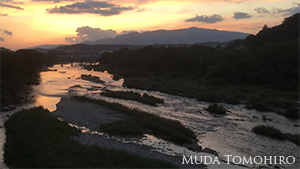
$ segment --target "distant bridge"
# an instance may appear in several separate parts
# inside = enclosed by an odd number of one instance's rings
[[[59,58],[53,62],[58,63],[59,63],[63,65],[63,64],[67,64],[71,63],[71,65],[72,67],[74,62],[76,63],[80,63],[80,65],[83,65],[83,63],[90,63],[91,66],[94,63],[98,62],[99,58],[100,57],[87,57],[77,58],[66,57],[62,58]]]

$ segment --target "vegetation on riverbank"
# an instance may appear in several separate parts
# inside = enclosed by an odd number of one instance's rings
[[[279,140],[284,140],[285,138],[284,134],[279,130],[273,127],[274,126],[263,125],[259,125],[255,127],[252,130],[253,132],[264,135],[274,138],[278,139]]]
[[[200,101],[219,102],[234,104],[238,104],[242,103],[246,104],[246,107],[250,109],[254,108],[260,111],[272,111],[290,118],[299,119],[299,104],[296,102],[299,98],[299,93],[295,91],[282,91],[256,86],[237,85],[225,84],[212,84],[209,80],[201,79],[191,73],[185,72],[137,72],[133,70],[116,68],[112,68],[108,65],[99,65],[93,70],[107,70],[111,73],[118,73],[124,77],[124,85],[129,88],[137,88],[152,91],[158,91],[170,94],[194,98]]]
[[[143,158],[139,156],[128,153],[124,151],[107,149],[96,146],[88,146],[80,144],[71,138],[71,136],[76,135],[79,131],[71,127],[65,122],[59,120],[50,114],[48,110],[39,107],[27,110],[23,110],[13,115],[5,124],[7,138],[4,149],[4,161],[9,167],[18,168],[172,168],[177,167],[170,163],[158,160],[147,158]]]
[[[300,135],[298,134],[293,134],[283,133],[279,130],[273,127],[274,126],[264,125],[259,125],[252,128],[252,131],[258,134],[261,134],[270,137],[280,140],[287,140],[292,142],[298,145],[299,145],[299,139]]]
[[[144,133],[144,131],[141,124],[139,124],[140,122],[133,118],[126,118],[128,119],[116,121],[111,123],[101,125],[101,129],[109,133],[121,135],[143,135]]]
[[[210,105],[205,109],[208,111],[212,113],[219,114],[226,114],[226,109],[221,105],[219,105],[215,103]]]
[[[114,122],[115,123],[103,127],[110,131],[119,134],[121,133],[120,129],[125,130],[121,134],[127,134],[131,132],[132,128],[138,127],[144,131],[147,129],[151,131],[156,136],[175,143],[181,145],[185,143],[192,143],[192,140],[196,138],[195,133],[191,130],[185,127],[178,121],[168,119],[149,113],[137,109],[133,109],[125,106],[118,103],[114,103],[108,102],[104,100],[99,99],[97,100],[85,97],[79,96],[75,96],[74,99],[81,101],[86,101],[97,104],[105,106],[125,114],[129,116],[129,119],[121,122],[120,121]],[[131,126],[127,126],[125,125],[131,122],[133,122]],[[128,127],[128,129],[121,128],[124,126]]]
[[[145,93],[142,95],[139,93],[131,91],[113,91],[107,90],[103,92],[100,94],[109,97],[124,99],[129,100],[134,100],[139,102],[144,103],[155,106],[158,103],[164,103],[164,100],[157,98],[153,96],[151,96]]]
[[[247,108],[253,108],[262,111],[273,111],[291,118],[299,118],[299,103],[297,102],[299,98],[299,30],[299,13],[291,17],[285,19],[281,25],[271,28],[265,27],[256,35],[251,35],[245,39],[232,42],[227,47],[221,48],[214,48],[202,46],[180,47],[161,47],[147,46],[143,48],[134,50],[124,49],[110,53],[109,52],[103,53],[98,66],[93,66],[94,70],[106,70],[112,74],[116,74],[124,78],[124,85],[130,88],[136,88],[148,90],[154,90],[177,95],[196,98],[201,101],[222,102],[235,104],[242,103],[246,104]]]
[[[81,79],[92,82],[97,83],[105,83],[105,81],[101,80],[100,77],[90,75],[82,74],[81,77]]]
[[[21,100],[19,99],[22,97],[20,93],[26,88],[26,86],[39,83],[39,75],[37,71],[45,65],[50,65],[55,57],[49,54],[44,54],[37,52],[33,50],[27,50],[23,49],[15,52],[1,51],[0,57],[1,67],[1,105],[4,106],[12,104],[19,104]]]

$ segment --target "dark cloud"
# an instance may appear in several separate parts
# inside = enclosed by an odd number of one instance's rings
[[[103,16],[108,16],[120,14],[123,11],[129,10],[133,10],[135,8],[131,7],[123,7],[115,4],[111,4],[103,1],[104,2],[96,1],[87,1],[85,2],[77,2],[70,5],[63,6],[46,9],[47,12],[52,14],[54,13],[71,14],[88,13],[99,14]]]
[[[0,36],[0,41],[4,42],[3,41],[5,40],[1,37]]]
[[[113,38],[113,37],[117,36],[117,32],[113,30],[103,30],[99,28],[92,28],[88,26],[83,27],[77,28],[76,33],[77,31],[77,36],[73,37],[66,37],[65,40],[70,43],[78,43],[86,41],[95,41],[101,39],[109,38]]]
[[[4,4],[0,2],[0,6],[4,7],[17,9],[22,10],[23,10],[25,9],[17,6],[6,4]]]
[[[254,9],[257,13],[262,14],[270,14],[274,16],[275,17],[277,17],[279,15],[286,17],[286,16],[290,16],[296,13],[300,12],[300,3],[293,3],[294,6],[290,8],[286,9],[277,8],[273,8],[273,9],[274,10],[270,11],[262,7],[259,7]]]
[[[37,2],[51,2],[56,3],[70,1],[78,1],[76,0],[32,0],[30,1]]]
[[[145,3],[149,1],[150,0],[138,0],[139,3]]]
[[[263,7],[259,7],[254,9],[257,13],[262,14],[266,13],[270,13],[268,10]]]
[[[233,18],[237,19],[241,19],[250,18],[252,17],[250,14],[241,12],[235,12]]]
[[[5,13],[0,13],[0,17],[4,17],[9,15]]]
[[[24,4],[24,2],[13,2],[15,1],[11,2],[13,4]]]
[[[115,3],[126,3],[124,4],[128,3],[132,3],[138,5],[149,3],[152,3],[158,1],[162,1],[160,0],[107,0],[109,1],[113,1]]]
[[[41,2],[52,2],[57,3],[61,2],[61,0],[32,0],[30,1]],[[69,0],[71,1],[73,0]],[[66,0],[64,0],[64,1],[65,1]]]
[[[12,31],[7,30],[3,30],[4,33],[8,35],[12,36]]]
[[[185,20],[187,22],[201,22],[210,23],[214,23],[219,22],[224,20],[224,19],[221,15],[217,14],[215,14],[211,16],[202,15],[200,16],[196,15],[196,17]]]
[[[300,3],[294,3],[295,6],[291,8],[286,9],[274,8],[273,11],[274,14],[281,14],[283,16],[290,16],[296,13],[300,12]]]

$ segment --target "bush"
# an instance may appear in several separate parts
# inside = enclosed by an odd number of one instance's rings
[[[126,120],[121,120],[106,124],[101,125],[101,129],[107,132],[116,134],[127,135],[141,135],[143,134],[143,130],[141,126],[138,123],[137,125],[137,121],[136,121],[131,118],[130,118]]]
[[[296,144],[297,145],[299,145],[300,143],[299,138],[300,140],[300,135],[298,134],[293,134],[285,133],[285,137],[287,140],[292,142]]]
[[[146,94],[143,94],[142,98],[142,102],[155,102],[155,104],[158,103],[164,103],[164,100],[162,99],[157,98],[153,96],[151,96],[145,93]]]
[[[206,110],[212,113],[219,114],[226,114],[226,109],[221,105],[219,105],[215,103],[210,105],[209,105],[207,109],[206,107]]]
[[[295,107],[290,107],[292,108],[288,108],[288,109],[284,111],[283,115],[287,117],[295,119],[299,119],[299,108]]]
[[[266,98],[261,98],[264,96],[260,96],[257,94],[258,95],[254,96],[253,95],[248,98],[246,104],[246,108],[253,108],[259,111],[270,111],[270,108],[267,103]]]
[[[92,82],[97,83],[105,83],[105,81],[101,80],[99,77],[90,75],[82,74],[81,77],[81,79]]]
[[[123,78],[117,74],[113,74],[112,79],[116,81],[120,80],[121,79]]]
[[[132,100],[147,104],[155,106],[157,102],[158,103],[164,103],[164,100],[157,98],[153,96],[151,96],[147,94],[146,93],[142,95],[136,92],[130,91],[110,91],[108,90],[103,92],[100,94],[109,97],[124,99],[128,100]]]
[[[281,131],[277,129],[272,126],[264,125],[259,125],[255,127],[251,130],[254,132],[258,134],[266,135],[267,136],[277,139],[281,140],[285,140],[285,136]]]

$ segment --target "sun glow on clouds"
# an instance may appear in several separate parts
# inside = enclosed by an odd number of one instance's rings
[[[1,46],[7,47],[13,49],[29,47],[44,44],[61,44],[66,43],[65,37],[76,37],[76,33],[77,28],[88,27],[95,29],[107,30],[111,29],[120,34],[124,31],[148,31],[160,29],[169,29],[167,30],[195,27],[243,32],[256,34],[265,23],[269,26],[274,26],[281,23],[283,18],[293,14],[299,8],[299,4],[294,0],[246,0],[242,1],[238,0],[186,0],[184,1],[170,0],[69,0],[0,0],[0,22],[0,36],[5,41],[1,41]],[[12,36],[4,33],[3,29],[12,32]]]

